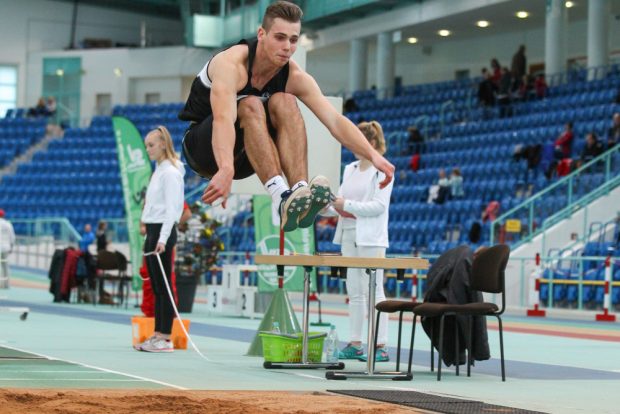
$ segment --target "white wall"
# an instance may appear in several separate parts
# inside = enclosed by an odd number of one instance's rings
[[[27,74],[29,81],[27,85],[26,101],[35,101],[42,91],[42,81],[43,59],[53,57],[81,57],[83,74],[81,84],[81,104],[80,111],[82,124],[87,123],[96,110],[96,95],[102,93],[111,93],[112,105],[132,103],[144,103],[144,92],[160,92],[162,102],[179,102],[185,100],[183,82],[183,78],[196,76],[211,54],[209,50],[177,46],[173,47],[134,49],[107,49],[55,52],[41,52],[31,53],[28,59]],[[114,71],[117,67],[122,73],[120,77],[115,75]]]
[[[168,102],[176,102],[181,101],[182,87],[182,78],[178,76],[162,77],[156,76],[158,77],[140,78],[129,78],[129,92],[128,103],[146,103],[145,98],[147,94],[154,93],[159,94],[159,102],[163,103]]]
[[[0,0],[0,63],[17,65],[19,71],[18,84],[18,106],[29,106],[37,101],[31,97],[40,95],[41,89],[27,96],[30,83],[35,80],[40,84],[42,75],[38,75],[40,79],[32,79],[26,69],[28,57],[30,53],[48,50],[63,50],[70,44],[73,3],[47,0]],[[133,44],[140,45],[140,26],[142,21],[146,21],[147,39],[152,45],[183,45],[183,26],[180,21],[141,15],[134,13],[112,10],[79,4],[78,8],[75,41],[80,42],[85,38],[97,38],[110,39],[113,43]]]
[[[497,57],[502,65],[510,67],[512,57],[520,44],[526,44],[528,66],[533,63],[544,63],[544,27],[531,30],[510,32],[492,36],[483,36],[461,40],[454,38],[442,39],[430,45],[430,54],[423,53],[424,46],[419,44],[411,45],[404,41],[397,44],[395,50],[396,67],[394,76],[401,76],[405,85],[454,79],[455,70],[469,69],[471,75],[478,76],[483,65],[488,67],[491,57]],[[316,79],[324,92],[337,92],[348,88],[349,64],[349,42],[308,51],[308,70]],[[583,58],[587,55],[587,22],[584,20],[571,22],[568,28],[568,59]],[[368,44],[368,69],[367,88],[376,83],[376,43],[374,38],[370,38]],[[616,56],[620,54],[620,23],[610,15],[609,34],[610,51]]]

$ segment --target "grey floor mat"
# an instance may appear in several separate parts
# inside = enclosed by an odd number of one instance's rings
[[[500,413],[505,414],[544,414],[544,413],[522,409],[489,404],[479,401],[439,396],[412,391],[374,390],[327,390],[330,392],[378,401],[402,405],[441,413],[454,414]]]

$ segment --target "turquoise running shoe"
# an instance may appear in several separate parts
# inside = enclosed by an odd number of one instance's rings
[[[389,355],[387,351],[383,348],[378,348],[375,355],[375,362],[388,362],[389,360]],[[358,358],[361,361],[366,362],[368,357],[365,353]]]
[[[363,350],[361,347],[353,346],[353,345],[349,343],[346,347],[339,351],[339,359],[348,359],[359,360],[360,357],[364,355]]]

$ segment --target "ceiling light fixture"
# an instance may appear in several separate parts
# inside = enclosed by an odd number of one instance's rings
[[[451,35],[451,31],[444,29],[438,31],[438,34],[443,37],[446,37]]]
[[[407,40],[408,43],[413,44],[417,43],[418,41],[419,40],[415,37],[409,37]]]
[[[526,11],[518,11],[516,14],[517,17],[521,19],[524,19],[528,17],[529,15],[530,14]]]
[[[490,25],[489,21],[483,20],[481,20],[477,22],[476,25],[481,28],[485,28],[489,26]]]
[[[565,3],[565,7],[567,8],[571,8],[575,6],[575,3],[572,1],[566,1]]]

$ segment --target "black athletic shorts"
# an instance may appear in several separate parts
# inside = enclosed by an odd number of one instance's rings
[[[212,144],[212,140],[213,116],[211,115],[200,123],[192,122],[190,126],[185,133],[182,145],[182,149],[187,163],[193,171],[204,178],[209,179],[217,172],[218,168],[213,151]],[[244,140],[244,131],[240,126],[238,118],[234,125],[235,129],[236,139],[233,152],[234,156],[234,179],[242,179],[253,175],[255,172],[249,160],[245,151]],[[268,101],[264,101],[268,131],[274,142],[276,138],[276,131],[271,122],[268,110]]]

